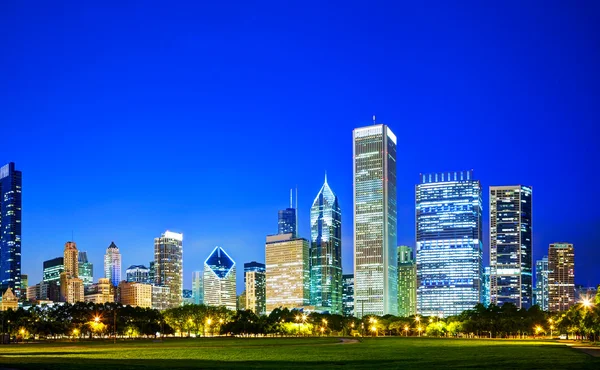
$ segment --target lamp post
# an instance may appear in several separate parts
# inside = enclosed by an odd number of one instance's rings
[[[408,336],[408,332],[409,328],[408,325],[405,325],[404,328],[406,338]]]
[[[415,320],[417,323],[418,329],[417,327],[419,337],[420,337],[421,331],[420,322],[420,318],[421,317],[417,316],[416,315]]]
[[[550,339],[554,338],[553,337],[553,331],[554,327],[553,324],[553,320],[551,317],[549,320],[548,318],[549,325],[550,323],[550,328],[551,332]]]

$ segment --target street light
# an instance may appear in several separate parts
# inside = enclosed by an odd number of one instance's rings
[[[539,335],[539,333],[542,329],[539,325],[535,327],[536,334]]]
[[[419,334],[419,338],[421,335],[422,327],[419,325],[417,329]]]
[[[593,304],[589,298],[584,298],[581,303],[585,309],[590,308],[594,305]]]
[[[404,326],[405,336],[408,336],[408,332],[409,328],[408,325],[406,325]]]

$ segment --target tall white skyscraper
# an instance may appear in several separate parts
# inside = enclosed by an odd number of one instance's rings
[[[155,284],[159,286],[165,286],[169,287],[169,307],[177,307],[182,304],[183,284],[183,248],[182,244],[183,238],[183,234],[179,233],[171,232],[167,230],[162,234],[160,238],[155,238],[154,243],[155,269]]]
[[[117,287],[121,281],[121,255],[118,248],[112,241],[105,254],[104,263],[105,278],[108,278],[115,287]]]
[[[355,265],[354,276],[355,316],[398,314],[397,247],[396,150],[396,137],[386,125],[377,124],[368,127],[358,128],[353,131],[353,160],[354,204],[354,257]]]

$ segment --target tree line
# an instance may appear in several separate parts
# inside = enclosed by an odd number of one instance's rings
[[[390,315],[382,316],[366,316],[361,319],[330,314],[310,313],[285,308],[273,310],[270,314],[260,316],[245,310],[231,311],[223,307],[214,307],[203,305],[187,305],[162,311],[146,308],[126,306],[116,303],[97,304],[82,303],[47,306],[34,305],[28,309],[22,308],[0,312],[2,324],[1,332],[20,339],[39,338],[55,339],[67,337],[72,338],[105,338],[114,336],[128,338],[173,336],[178,337],[196,337],[220,335],[255,336],[311,336],[318,335],[359,336],[422,336],[496,338],[518,338],[565,334],[572,338],[595,340],[600,332],[600,296],[593,302],[579,303],[566,312],[550,314],[535,306],[528,309],[520,309],[509,303],[500,306],[480,304],[456,316],[446,318],[421,316],[399,317]]]

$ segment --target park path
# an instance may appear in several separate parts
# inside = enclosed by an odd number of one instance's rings
[[[354,344],[359,343],[359,340],[356,339],[340,338],[340,342],[337,344]]]
[[[600,347],[582,346],[577,346],[579,347],[573,346],[572,348],[579,350],[585,353],[594,357],[600,357]]]

